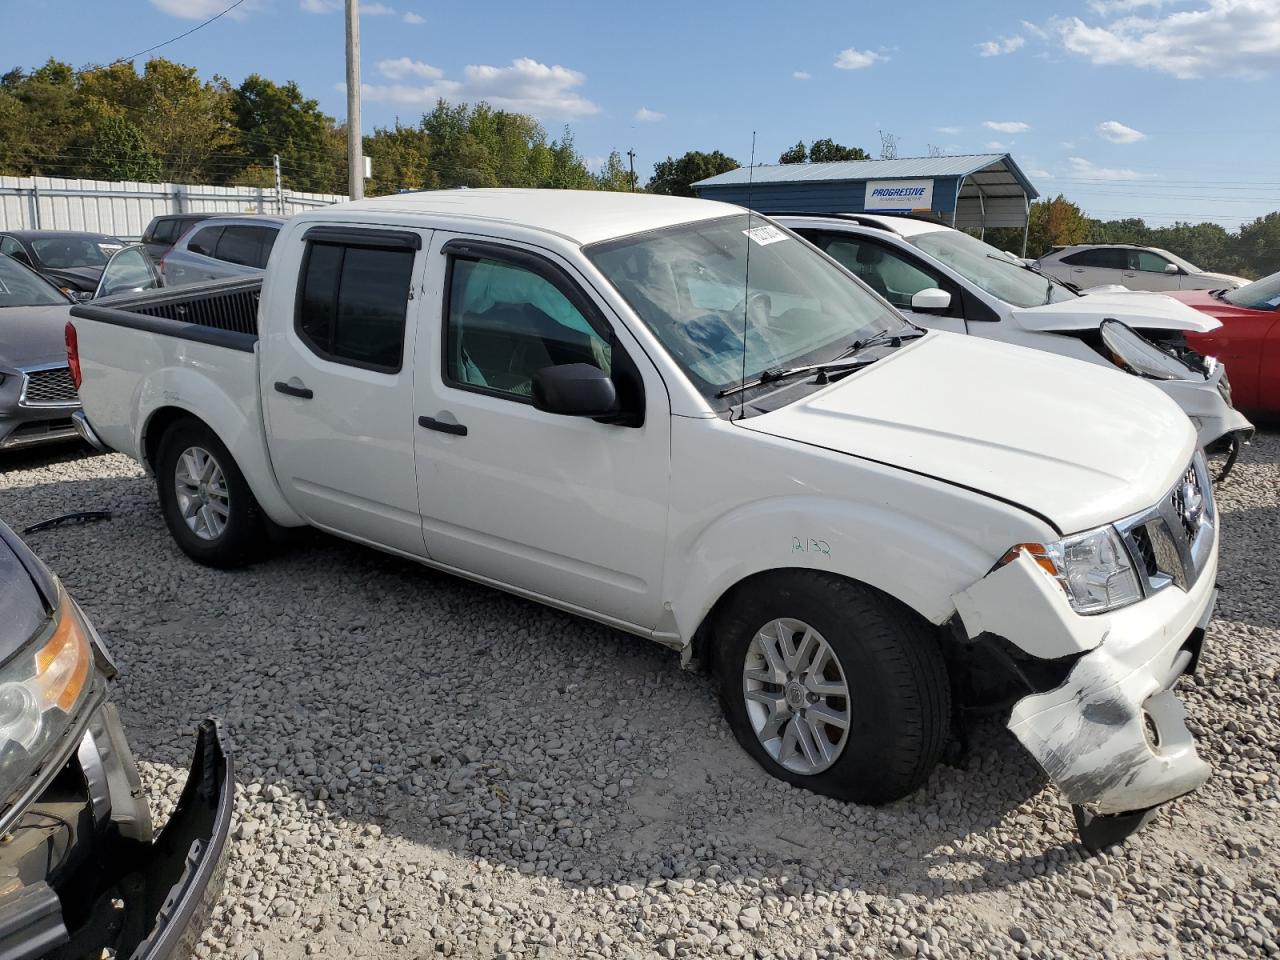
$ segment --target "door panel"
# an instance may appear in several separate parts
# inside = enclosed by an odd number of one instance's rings
[[[1280,415],[1280,317],[1273,313],[1274,318],[1264,335],[1261,343],[1258,388],[1257,409],[1276,415]]]
[[[295,509],[316,526],[419,556],[424,555],[414,458],[413,375],[412,361],[422,297],[419,293],[431,231],[397,231],[401,238],[415,238],[421,249],[414,251],[410,245],[390,250],[339,243],[308,243],[295,323],[277,329],[262,343],[262,389],[271,457],[277,478]]]
[[[668,400],[661,380],[636,343],[566,263],[543,251],[513,245],[511,249],[548,265],[548,270],[507,262],[491,249],[480,260],[434,254],[428,259],[427,294],[415,356],[415,416],[421,419],[415,439],[423,535],[431,558],[471,573],[640,627],[651,628],[658,622],[666,531],[670,433]],[[531,372],[545,365],[584,361],[617,372],[624,363],[623,350],[637,368],[644,390],[644,425],[631,427],[537,411],[528,398]],[[433,251],[462,238],[436,231]]]

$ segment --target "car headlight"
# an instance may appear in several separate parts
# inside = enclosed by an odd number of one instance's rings
[[[1000,561],[1000,566],[1015,559],[1019,554],[1026,553],[1043,569],[1053,576],[1065,593],[1073,609],[1079,614],[1096,614],[1116,609],[1143,599],[1138,578],[1123,544],[1113,527],[1107,526],[1070,536],[1051,544],[1023,543],[1011,548]]]
[[[1181,360],[1159,347],[1120,321],[1108,318],[1100,324],[1100,334],[1111,360],[1119,367],[1137,375],[1158,380],[1204,380],[1203,376]]]
[[[48,750],[64,733],[92,686],[93,655],[87,629],[69,598],[59,587],[59,606],[52,619],[31,642],[0,667],[0,795],[6,794],[23,784],[43,761]]]

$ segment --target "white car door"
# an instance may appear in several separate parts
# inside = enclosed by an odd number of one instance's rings
[[[658,623],[666,533],[670,440],[669,400],[659,374],[624,327],[568,263],[539,248],[436,232],[427,280],[429,295],[415,357],[416,456],[423,535],[431,558],[466,573],[646,630]],[[536,410],[531,398],[533,375],[543,367],[583,363],[610,372],[615,383],[642,384],[642,423],[626,425]],[[428,325],[440,332],[427,337]]]
[[[962,333],[967,333],[960,290],[948,279],[917,258],[894,246],[860,234],[812,229],[800,229],[800,233],[864,282],[914,322],[924,327]],[[949,306],[940,310],[918,311],[913,304],[913,298],[922,291],[940,289],[951,295]]]
[[[1055,275],[1082,289],[1113,284],[1126,285],[1126,274],[1130,273],[1127,250],[1115,247],[1099,247],[1082,250],[1064,257],[1061,262],[1066,270]]]
[[[417,556],[424,555],[414,460],[413,360],[423,269],[431,231],[345,226],[313,226],[303,235],[299,286],[292,323],[276,326],[260,346],[262,390],[272,464],[292,506],[314,526]]]

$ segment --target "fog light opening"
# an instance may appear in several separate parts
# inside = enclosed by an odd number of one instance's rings
[[[1149,712],[1143,709],[1142,716],[1145,737],[1151,750],[1159,750],[1161,743],[1159,729],[1155,721]]]

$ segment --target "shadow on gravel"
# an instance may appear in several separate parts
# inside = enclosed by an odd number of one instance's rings
[[[36,469],[55,464],[75,461],[87,457],[100,456],[86,444],[78,440],[75,440],[4,451],[0,451],[0,476],[10,471]]]

